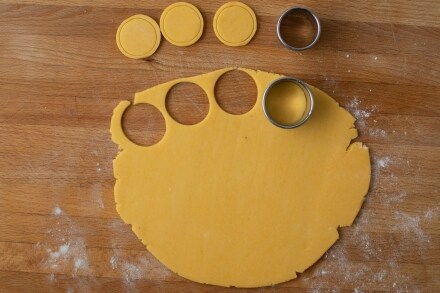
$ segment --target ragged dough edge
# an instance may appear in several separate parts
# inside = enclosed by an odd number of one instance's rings
[[[277,283],[277,284],[290,281],[297,278],[298,276],[317,263],[323,256],[336,242],[340,236],[339,229],[351,226],[356,218],[364,202],[365,198],[368,194],[371,182],[371,165],[369,153],[369,148],[361,142],[354,141],[358,136],[358,131],[355,126],[356,118],[348,111],[326,93],[316,87],[309,85],[313,92],[313,93],[318,92],[326,96],[330,101],[338,106],[339,111],[343,111],[343,113],[351,118],[351,124],[348,128],[351,132],[351,140],[346,145],[345,155],[353,154],[355,152],[362,152],[364,157],[368,162],[368,170],[363,170],[367,172],[363,175],[368,176],[369,180],[364,185],[360,187],[356,195],[352,195],[358,198],[354,208],[349,208],[346,210],[352,211],[351,214],[333,224],[334,227],[333,232],[333,238],[329,243],[326,248],[322,250],[324,252],[311,263],[311,265],[295,272],[295,277]]]
[[[336,240],[339,238],[338,228],[348,227],[352,225],[361,208],[366,196],[368,194],[371,182],[371,165],[369,153],[369,149],[364,143],[355,141],[358,136],[358,131],[355,125],[356,119],[350,112],[340,105],[337,101],[332,98],[325,92],[313,86],[309,85],[313,92],[317,92],[321,94],[326,96],[330,101],[338,106],[339,111],[341,111],[347,116],[351,119],[351,124],[348,130],[351,131],[351,140],[347,143],[345,155],[348,155],[357,152],[362,152],[365,160],[368,161],[368,167],[367,171],[362,168],[357,169],[365,171],[364,176],[368,176],[369,180],[365,184],[359,188],[358,197],[357,208],[351,210],[355,211],[351,215],[344,219],[337,225],[336,230],[338,233],[338,237]]]
[[[319,258],[308,267],[300,271],[297,271],[297,273],[301,274],[307,269],[315,264],[334,244],[338,240],[340,236],[339,229],[342,228],[351,226],[356,218],[369,191],[370,186],[371,182],[371,165],[369,153],[369,149],[366,145],[361,142],[353,141],[358,137],[358,133],[357,129],[355,125],[356,118],[336,101],[327,94],[319,89],[315,87],[309,85],[313,91],[319,92],[330,98],[331,101],[338,106],[340,111],[343,111],[346,115],[350,116],[352,121],[350,126],[348,130],[352,131],[351,138],[346,147],[345,156],[359,152],[363,153],[364,159],[368,161],[368,168],[365,172],[364,176],[368,176],[369,180],[365,182],[363,186],[360,187],[356,195],[351,195],[357,197],[357,201],[354,208],[348,208],[347,210],[351,211],[351,214],[344,218],[339,220],[333,224],[335,226],[334,231],[334,240],[322,254]],[[344,194],[341,191],[340,194]]]
[[[345,154],[346,156],[355,152],[362,152],[364,157],[368,160],[368,166],[370,167],[367,171],[369,178],[368,182],[359,188],[357,194],[356,208],[352,208],[352,213],[334,223],[333,238],[326,244],[325,249],[322,249],[323,253],[307,266],[295,271],[289,276],[278,280],[274,280],[271,285],[266,283],[258,284],[240,284],[228,285],[233,287],[250,288],[268,286],[288,281],[297,278],[298,274],[302,273],[308,268],[314,265],[339,238],[338,228],[351,226],[357,215],[368,192],[371,178],[371,165],[369,161],[369,148],[360,142],[352,142],[358,135],[357,130],[354,124],[356,120],[349,112],[342,107],[332,98],[321,90],[311,86],[312,90],[325,95],[330,101],[338,106],[339,110],[344,112],[350,120],[352,124],[348,128],[351,132],[350,141],[347,142]],[[146,148],[151,148],[159,145],[164,139],[155,145],[147,147],[139,146],[128,140],[122,130],[121,119],[125,110],[131,103],[128,101],[123,101],[114,109],[111,124],[112,139],[119,147],[119,153],[113,161],[114,169],[114,176],[116,180],[114,189],[115,193],[116,209],[124,222],[131,225],[133,231],[152,254],[156,256],[155,248],[139,237],[138,229],[129,219],[122,215],[120,211],[119,195],[121,177],[118,173],[117,162],[120,157],[124,156],[124,149],[130,148],[134,151],[141,151]],[[163,100],[163,109],[157,101],[144,100],[146,93],[155,88],[161,86],[171,87],[181,82],[191,82],[198,83],[194,79],[200,80],[203,76],[210,77],[214,73],[218,74],[215,84],[222,75],[227,72],[236,69],[241,70],[247,73],[256,81],[260,74],[265,74],[268,82],[282,75],[270,73],[270,78],[267,72],[259,71],[243,68],[225,68],[209,73],[196,76],[178,79],[165,83],[136,94],[133,104],[142,103],[150,103],[157,107],[162,111],[166,105]],[[226,286],[223,284],[217,284],[214,282],[205,282],[201,280],[197,280],[192,276],[186,276],[175,270],[176,274],[198,282],[222,286]],[[258,88],[258,96],[256,104],[260,102],[261,93],[264,89]],[[161,260],[171,271],[170,265]],[[210,99],[210,104],[217,101]],[[165,116],[167,114],[161,113]]]

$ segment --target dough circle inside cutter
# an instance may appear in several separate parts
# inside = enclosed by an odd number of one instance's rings
[[[281,128],[288,129],[296,128],[303,125],[310,117],[313,111],[314,100],[312,91],[309,89],[308,85],[301,80],[291,77],[283,77],[272,82],[265,91],[263,95],[263,105],[262,105],[264,113],[271,123]]]
[[[184,277],[197,282],[223,286],[250,287],[268,286],[293,279],[317,261],[339,238],[338,228],[352,225],[368,190],[371,172],[368,148],[361,143],[351,141],[356,137],[355,118],[324,92],[310,86],[315,98],[314,113],[307,122],[299,128],[287,130],[276,127],[267,120],[262,111],[262,95],[267,86],[281,75],[240,68],[254,79],[258,94],[256,105],[244,115],[232,115],[222,110],[215,101],[214,90],[216,82],[231,67],[198,76],[174,80],[151,88],[136,94],[133,104],[148,103],[160,110],[166,122],[166,134],[157,144],[146,147],[138,146],[126,138],[121,125],[122,114],[132,102],[122,101],[114,110],[111,125],[112,140],[121,148],[114,162],[116,210],[152,254],[171,270]],[[193,82],[205,91],[209,100],[209,114],[197,125],[183,125],[177,122],[167,113],[165,102],[168,91],[175,85],[182,82]]]

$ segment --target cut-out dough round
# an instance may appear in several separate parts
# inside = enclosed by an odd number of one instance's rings
[[[261,103],[264,88],[281,75],[245,69],[255,80],[258,90],[257,104],[247,114],[231,115],[223,111],[216,103],[214,92],[216,80],[230,68],[198,76],[171,81],[135,94],[134,104],[151,103],[161,110],[165,118],[167,128],[164,138],[156,145],[149,147],[135,145],[125,137],[121,127],[121,118],[130,101],[122,101],[114,110],[111,125],[112,138],[121,150],[114,162],[115,198],[118,213],[147,247],[149,251],[171,270],[186,278],[199,282],[223,286],[256,287],[275,284],[292,279],[316,262],[338,238],[338,228],[351,225],[360,209],[370,181],[370,164],[368,148],[358,142],[350,143],[357,135],[353,117],[329,96],[318,89],[311,87],[315,98],[315,110],[309,121],[298,129],[286,130],[272,125],[264,116]],[[207,92],[211,107],[207,117],[197,125],[185,126],[176,122],[167,114],[164,102],[167,92],[173,85],[184,81],[197,83]]]
[[[165,9],[161,16],[160,23],[160,27],[163,35],[167,41],[177,46],[190,46],[199,40],[203,32],[204,23],[203,18],[199,10],[192,4],[184,2],[179,2],[171,5]]]
[[[155,53],[160,44],[161,36],[160,29],[157,23],[151,17],[144,15],[134,15],[123,21],[118,28],[116,36],[116,42],[119,49],[125,56],[134,59],[141,59],[146,58]]]
[[[240,2],[228,2],[219,8],[214,17],[213,25],[216,36],[222,43],[228,46],[243,46],[249,43],[255,34],[257,29],[257,22],[256,15],[250,7]]]

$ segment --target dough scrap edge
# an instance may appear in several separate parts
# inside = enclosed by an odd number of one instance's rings
[[[367,196],[370,191],[371,185],[371,161],[370,152],[368,146],[362,142],[356,140],[358,137],[358,130],[355,125],[357,119],[346,109],[342,106],[335,100],[326,93],[320,89],[315,87],[308,84],[313,92],[318,92],[330,98],[331,101],[338,106],[338,111],[343,111],[346,115],[350,116],[352,121],[350,127],[347,129],[352,132],[350,141],[346,145],[345,151],[344,155],[346,156],[353,152],[359,151],[360,152],[364,152],[364,155],[368,161],[368,171],[367,171],[369,180],[362,188],[361,194],[363,194],[359,201],[358,206],[352,214],[336,226],[335,230],[337,234],[337,237],[335,241],[327,250],[330,249],[339,238],[340,236],[339,229],[352,226],[358,215]],[[303,273],[305,270],[302,271],[297,273]],[[326,254],[324,252],[322,255]]]
[[[259,73],[264,71],[242,68],[232,67],[215,71],[208,73],[190,77],[176,79],[143,91],[136,93],[133,103],[126,100],[119,103],[113,111],[111,122],[111,133],[113,142],[118,145],[119,152],[113,162],[115,182],[114,191],[116,200],[118,191],[118,187],[121,179],[117,171],[115,164],[119,157],[123,155],[124,150],[128,148],[131,149],[141,150],[145,148],[151,148],[160,145],[163,139],[159,143],[147,147],[139,146],[129,140],[125,135],[122,129],[121,120],[125,110],[128,106],[140,103],[150,103],[143,99],[143,94],[154,88],[165,85],[169,85],[169,88],[181,82],[192,82],[191,80],[198,77],[208,76],[214,73],[218,73],[216,81],[225,73],[237,69],[249,73],[251,77],[255,80]],[[297,278],[302,273],[314,265],[336,242],[339,238],[339,229],[345,227],[351,226],[356,218],[368,193],[371,182],[371,161],[369,170],[370,178],[364,192],[358,208],[352,217],[341,223],[334,229],[335,235],[334,240],[316,261],[309,266],[300,271],[292,272],[293,276],[283,280],[276,281],[271,284],[266,284],[260,285],[256,284],[245,286],[230,285],[228,286],[195,280],[193,276],[188,277],[178,271],[174,271],[167,266],[172,271],[179,275],[202,284],[209,284],[224,287],[251,288],[271,286],[289,281]],[[348,114],[352,120],[352,124],[348,129],[352,131],[352,136],[346,147],[345,156],[351,152],[356,151],[360,151],[367,152],[368,161],[370,158],[368,147],[361,142],[353,141],[358,137],[358,133],[354,123],[356,120],[349,112],[333,99],[330,99],[337,104],[340,110]],[[119,203],[116,201],[116,208],[119,214],[125,223],[130,225],[133,231],[150,252],[155,255],[153,247],[138,237],[136,231],[136,227],[130,223],[121,214],[118,209]],[[319,89],[311,86],[314,91],[319,91],[329,96]],[[282,76],[274,73],[270,73],[275,77]],[[260,98],[260,89],[258,89],[258,95]],[[121,139],[121,136],[127,140]],[[257,103],[260,101],[257,98]]]

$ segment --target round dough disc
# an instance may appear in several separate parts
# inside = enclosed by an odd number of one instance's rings
[[[232,115],[223,111],[216,102],[213,89],[219,77],[231,69],[224,69],[199,76],[171,81],[136,94],[134,103],[148,103],[157,107],[163,114],[166,122],[166,132],[161,142],[149,147],[141,147],[128,140],[124,134],[121,124],[122,115],[131,102],[123,101],[115,108],[111,124],[112,139],[121,150],[114,162],[116,208],[122,219],[129,224],[151,253],[171,270],[186,278],[199,282],[223,286],[252,287],[266,286],[290,280],[316,262],[338,238],[338,227],[351,225],[360,209],[370,181],[370,164],[368,148],[359,142],[350,143],[357,135],[353,116],[322,91],[311,87],[315,98],[315,109],[309,120],[299,128],[287,130],[276,127],[267,120],[262,110],[262,92],[272,81],[281,77],[275,74],[244,69],[256,82],[258,94],[254,108],[242,115]],[[164,101],[170,88],[180,82],[194,82],[206,91],[211,108],[205,119],[198,124],[190,126],[179,124],[168,115]]]
[[[161,16],[160,22],[160,26],[162,33],[167,41],[177,46],[190,46],[199,40],[203,32],[204,23],[203,18],[199,10],[192,4],[184,2],[179,2],[171,5],[165,9]]]
[[[257,29],[257,24],[256,15],[250,7],[240,2],[228,2],[219,8],[214,17],[213,25],[216,36],[222,43],[228,46],[243,46],[249,43],[255,34]]]
[[[116,36],[116,42],[119,49],[125,56],[134,59],[141,59],[146,58],[155,53],[160,43],[161,38],[160,29],[157,23],[151,17],[144,15],[134,15],[123,21],[118,28]]]

